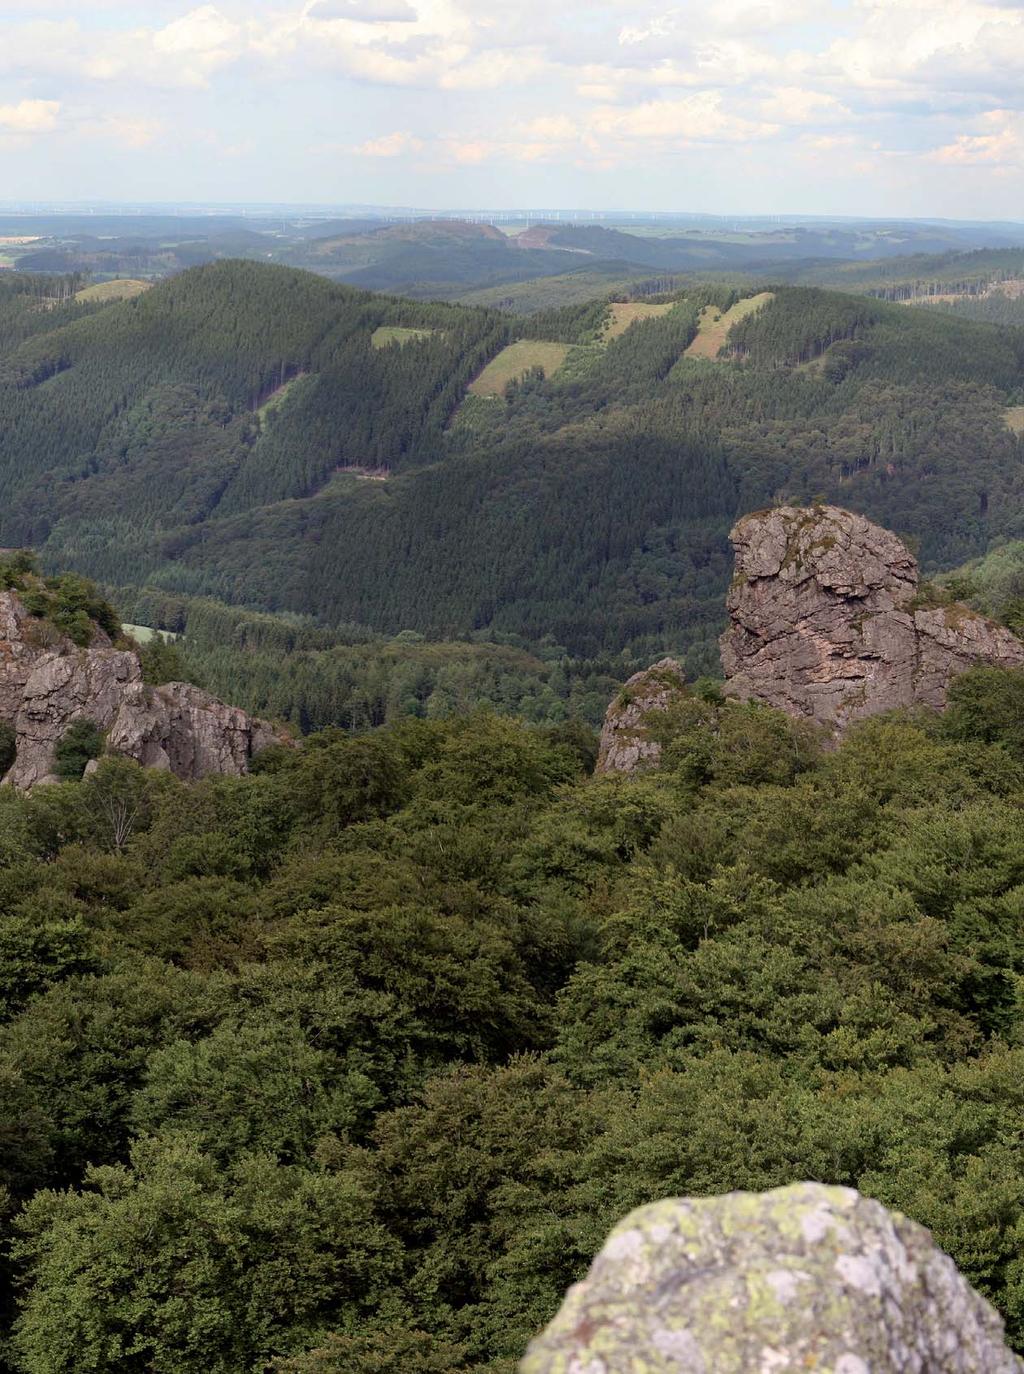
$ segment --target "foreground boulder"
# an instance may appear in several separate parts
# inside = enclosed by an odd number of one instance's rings
[[[922,605],[916,560],[900,539],[861,516],[833,506],[807,508],[784,507],[747,516],[739,521],[730,535],[735,551],[735,576],[726,602],[731,622],[720,643],[727,693],[742,700],[756,700],[841,731],[851,721],[895,708],[919,705],[943,709],[951,679],[975,664],[1024,665],[1024,644],[1008,631],[962,605]]]
[[[212,774],[245,774],[254,754],[278,738],[272,727],[186,683],[171,683],[157,688],[144,685],[139,657],[131,650],[115,649],[107,636],[97,629],[89,648],[80,648],[29,613],[15,592],[0,592],[0,719],[14,729],[16,756],[3,781],[23,789],[54,780],[54,749],[73,722],[88,719],[106,733],[106,751],[130,758],[145,766],[167,769],[186,781]]]
[[[571,1289],[549,1328],[533,1342],[520,1367],[522,1374],[781,1374],[812,1370],[826,1374],[1022,1374],[1024,1364],[1005,1345],[1001,1318],[965,1281],[925,1229],[846,1188],[801,1183],[763,1194],[734,1193],[719,1198],[670,1200],[637,1209],[614,1229],[583,1282]]]
[[[666,658],[628,679],[619,695],[608,708],[601,733],[596,771],[600,773],[613,772],[633,773],[642,767],[654,767],[660,759],[661,744],[650,735],[647,726],[647,715],[652,712],[663,712],[684,695],[685,679],[682,667],[673,658]]]

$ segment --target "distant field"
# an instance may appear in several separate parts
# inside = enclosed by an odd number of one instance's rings
[[[381,349],[395,343],[402,344],[431,337],[437,331],[430,329],[393,326],[381,326],[376,329],[371,337],[371,346],[375,349]]]
[[[76,299],[88,302],[104,302],[131,299],[150,289],[151,282],[133,279],[116,279],[107,282],[97,283],[83,289],[76,293]]]
[[[1024,405],[1009,407],[1005,413],[1005,420],[1008,428],[1016,434],[1024,436]]]
[[[717,307],[710,306],[701,311],[699,323],[699,332],[685,352],[685,356],[712,359],[716,359],[733,324],[767,304],[773,297],[773,292],[762,292],[738,302],[723,314]]]
[[[524,375],[532,368],[539,367],[543,369],[545,376],[552,376],[564,362],[569,350],[569,345],[549,341],[521,340],[506,347],[490,362],[470,385],[469,390],[472,394],[483,396],[502,396],[509,382]]]
[[[124,623],[122,629],[141,645],[146,645],[158,637],[167,642],[171,642],[181,637],[176,633],[164,630],[159,630],[146,626]]]
[[[673,308],[673,303],[654,304],[641,302],[613,302],[610,306],[610,314],[602,334],[602,339],[607,342],[620,336],[635,322],[665,315]]]

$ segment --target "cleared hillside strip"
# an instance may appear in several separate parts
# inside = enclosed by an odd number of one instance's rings
[[[93,284],[76,292],[76,299],[83,302],[104,303],[133,299],[151,288],[152,282],[134,279],[117,279]]]
[[[564,363],[570,347],[562,343],[539,340],[521,340],[507,346],[494,358],[470,384],[468,389],[472,395],[502,397],[510,382],[520,379],[534,369],[540,368],[546,377],[552,376]]]
[[[674,308],[674,302],[660,303],[632,302],[612,302],[609,308],[609,317],[602,333],[602,339],[606,342],[619,337],[633,324],[665,315]]]
[[[774,299],[774,292],[763,292],[743,299],[724,311],[713,305],[706,306],[701,312],[697,336],[685,351],[685,356],[697,358],[717,359],[733,326],[756,312]]]

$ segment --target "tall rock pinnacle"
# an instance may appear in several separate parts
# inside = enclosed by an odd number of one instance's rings
[[[742,700],[756,700],[838,730],[857,719],[895,708],[922,705],[941,710],[952,678],[977,663],[1024,666],[1024,644],[1008,631],[962,605],[922,605],[916,559],[898,537],[858,515],[833,506],[806,508],[783,507],[746,516],[730,532],[737,564],[727,603],[731,623],[720,642],[727,693]]]

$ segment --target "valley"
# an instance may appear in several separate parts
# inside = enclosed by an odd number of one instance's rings
[[[281,266],[229,261],[188,270],[129,300],[79,301],[53,278],[19,274],[0,283],[0,543],[36,547],[48,567],[77,570],[112,586],[204,597],[265,612],[307,615],[326,627],[355,623],[384,636],[410,630],[432,639],[511,636],[526,648],[549,636],[571,656],[676,652],[693,672],[715,672],[729,525],[738,512],[786,500],[834,499],[919,539],[925,570],[952,567],[1019,533],[1024,502],[1016,414],[1023,402],[1021,337],[1014,331],[850,294],[768,282],[761,291],[706,283],[630,302],[599,297],[522,316],[366,293]],[[725,346],[734,364],[708,372],[703,364]]]
[[[770,1374],[1024,1374],[1024,82],[1024,1],[487,4],[472,0],[8,0],[0,23],[0,1374]]]

